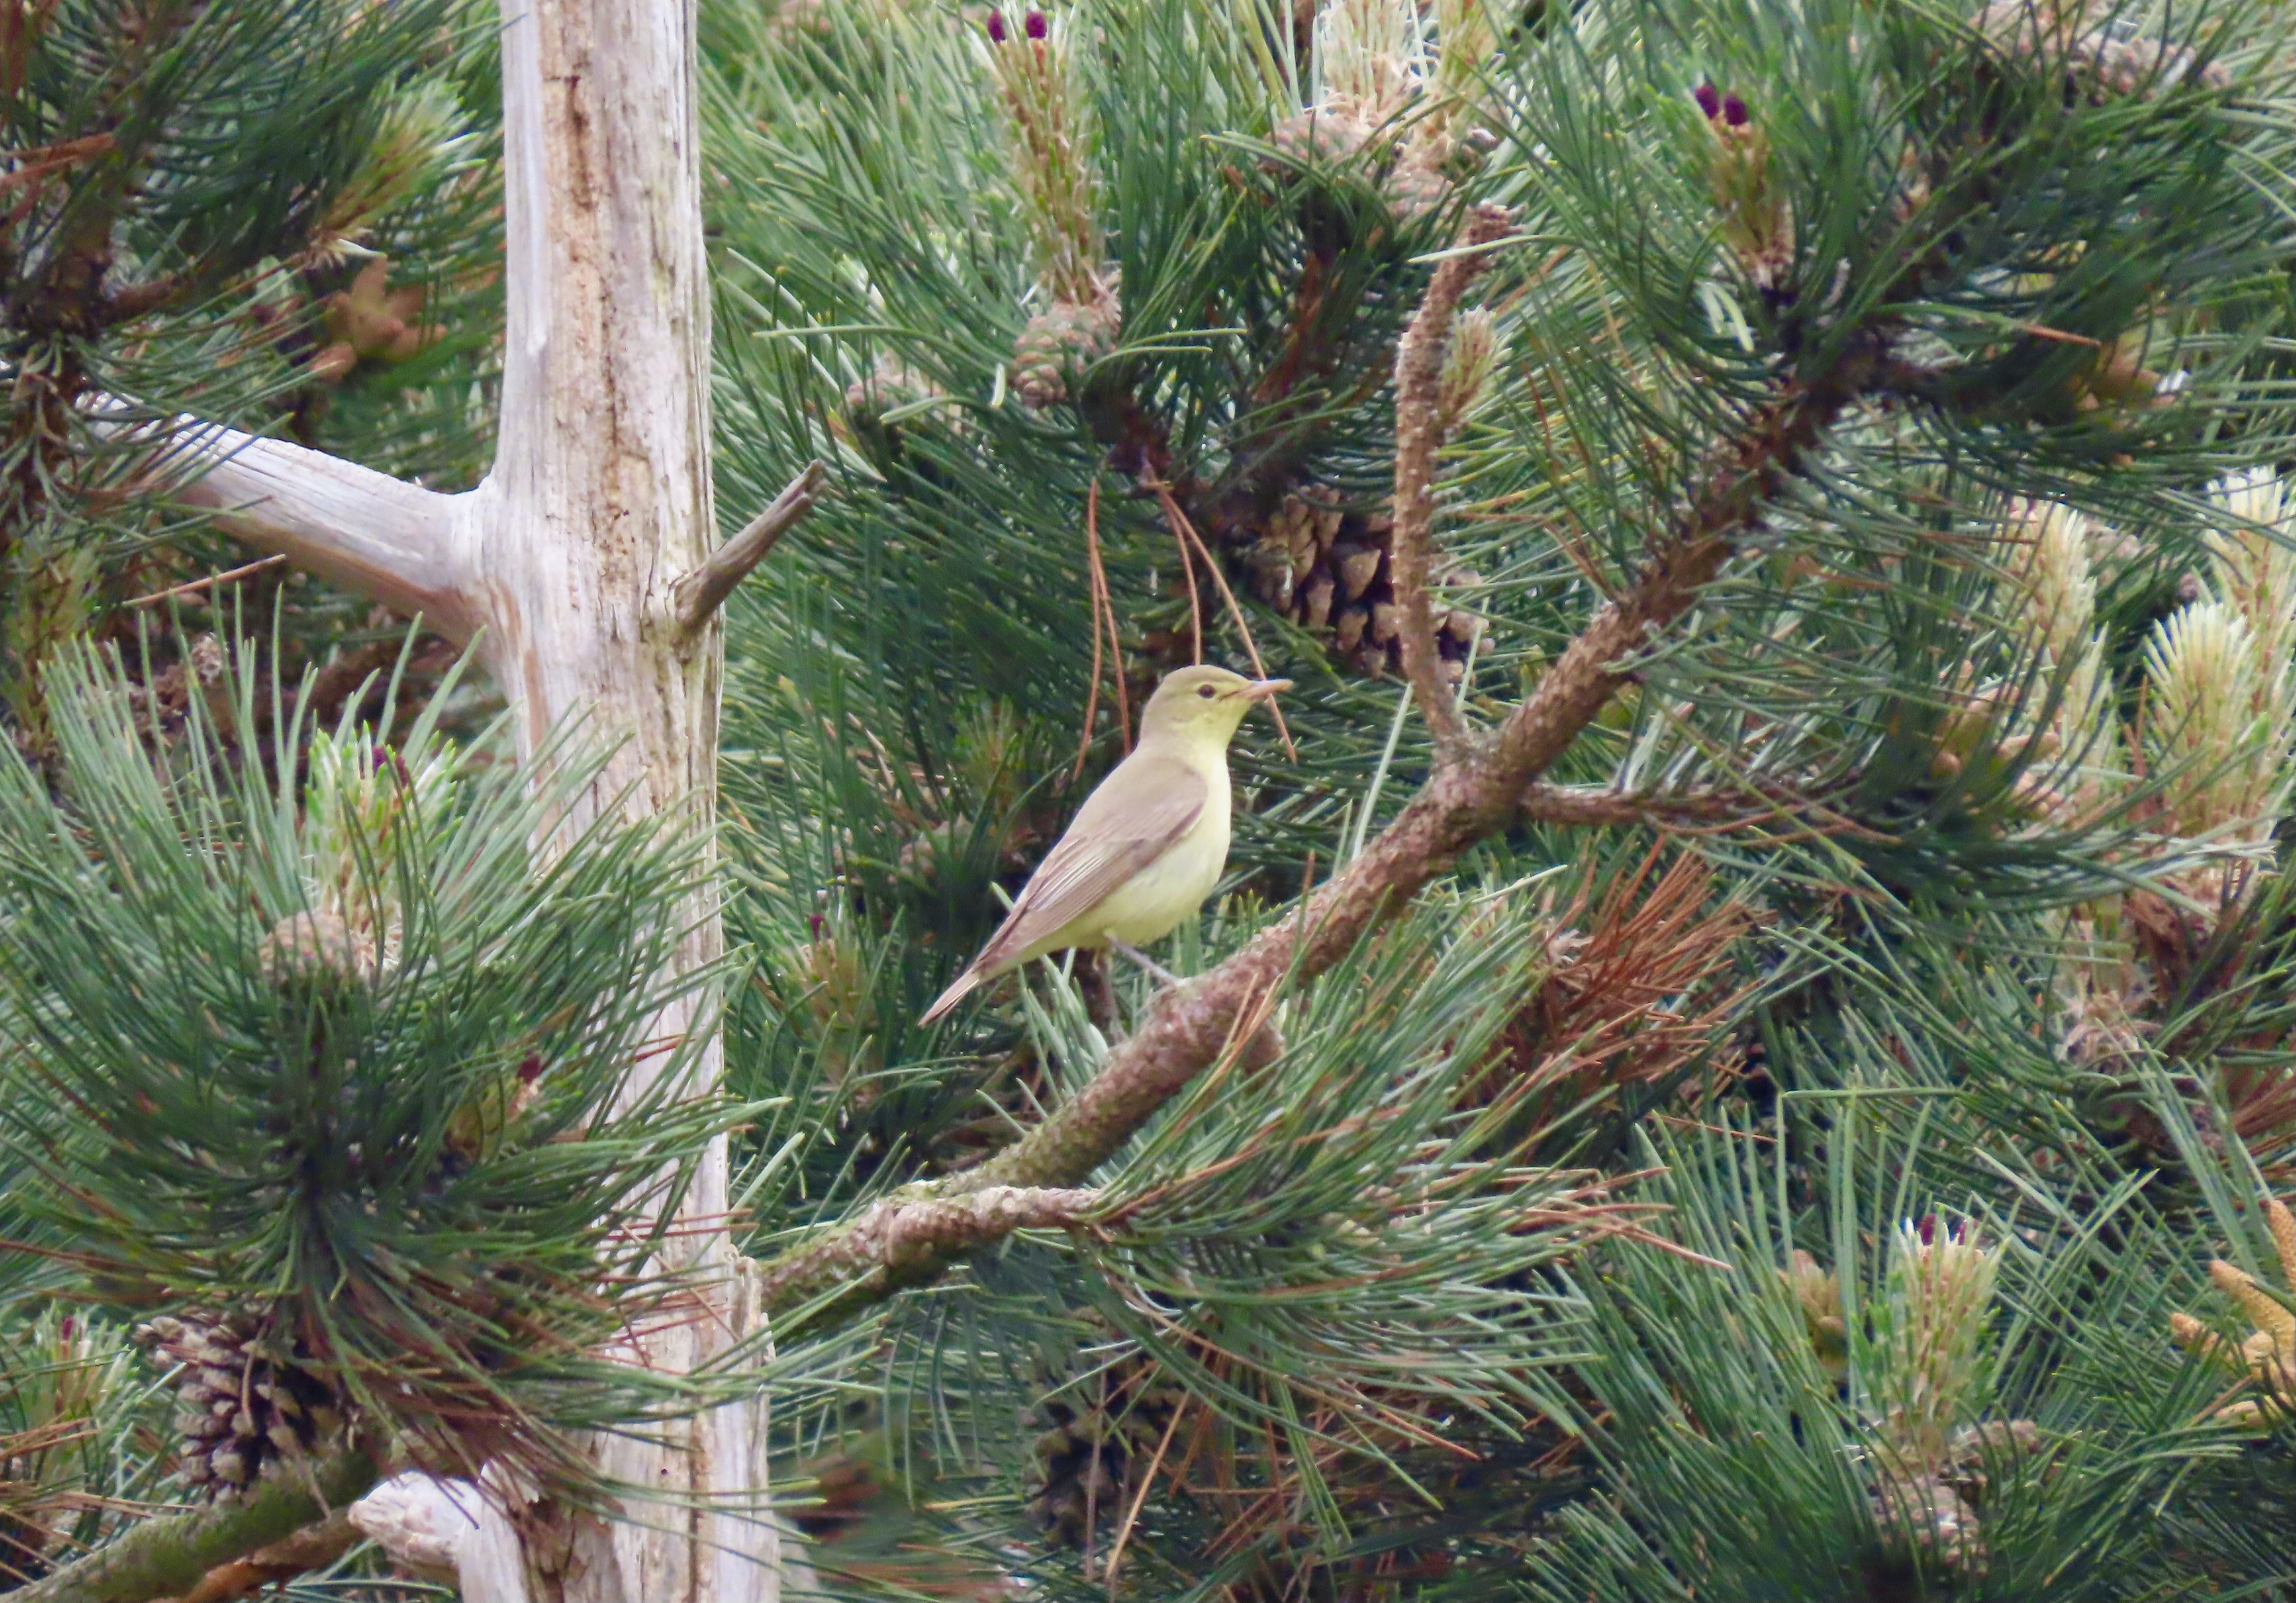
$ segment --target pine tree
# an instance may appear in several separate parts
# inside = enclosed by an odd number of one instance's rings
[[[435,390],[328,411],[339,453],[234,432],[234,378],[144,387],[86,357],[34,458],[78,519],[110,516],[87,464],[168,473],[171,503],[466,645],[507,706],[491,728],[391,676],[322,728],[277,653],[219,663],[209,695],[160,707],[143,658],[62,638],[42,655],[42,743],[0,777],[0,1012],[10,1035],[7,1549],[37,1599],[226,1595],[338,1559],[360,1535],[474,1599],[949,1595],[1245,1599],[2269,1597],[2296,1588],[2296,1117],[2281,826],[2296,778],[2296,413],[2288,400],[2292,47],[2272,14],[1638,0],[1505,12],[1467,0],[1093,1],[1047,11],[543,0],[501,33],[504,318],[492,469],[458,494],[391,477],[395,419],[436,433]],[[1236,759],[1247,813],[1223,894],[1173,941],[1174,991],[1082,955],[1006,980],[931,1030],[914,1023],[1115,755],[1159,673],[1200,657],[1288,674],[1302,686]],[[388,274],[347,284],[291,358],[387,362],[407,324]],[[408,106],[439,17],[362,57],[370,108]],[[712,471],[750,521],[713,547]]]

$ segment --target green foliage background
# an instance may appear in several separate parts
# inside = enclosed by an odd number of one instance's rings
[[[2291,920],[2277,842],[2243,900],[2203,906],[2190,891],[2212,843],[2161,821],[2179,775],[2156,771],[2070,823],[2033,801],[2077,754],[2043,752],[2064,677],[2038,654],[2002,537],[2013,497],[2079,506],[2104,530],[2097,604],[2119,712],[2145,712],[2147,634],[2202,563],[2210,485],[2296,461],[2288,386],[2292,121],[2281,25],[2269,12],[2136,9],[2084,22],[2136,43],[2128,81],[2104,88],[1948,4],[1606,0],[1495,17],[1476,136],[1431,205],[1397,187],[1392,150],[1301,153],[1323,66],[1300,15],[1202,0],[1096,0],[1062,10],[1122,322],[1069,376],[1075,399],[1023,405],[1015,349],[1045,304],[981,12],[858,1],[703,8],[718,464],[727,528],[814,458],[834,489],[736,596],[728,623],[724,863],[728,1098],[596,1123],[652,997],[649,917],[693,891],[695,843],[600,832],[547,876],[524,867],[547,796],[529,799],[495,755],[473,695],[419,664],[388,668],[405,626],[294,582],[152,629],[150,652],[82,655],[79,637],[125,646],[140,625],[119,609],[234,548],[167,510],[98,432],[51,437],[22,385],[5,463],[12,731],[26,752],[0,782],[0,1021],[7,1022],[4,1536],[88,1544],[162,1494],[168,1394],[124,1330],[159,1304],[258,1305],[318,1337],[383,1425],[454,1438],[439,1421],[472,1408],[546,1466],[557,1431],[652,1418],[759,1383],[773,1390],[777,1476],[832,1595],[1221,1599],[2296,1597],[2296,1436],[2218,1416],[2233,1377],[2179,1352],[2171,1312],[2248,1334],[2205,1266],[2216,1256],[2277,1285],[2259,1205],[2296,1171]],[[1770,487],[1759,534],[1548,778],[1622,792],[1787,799],[1726,829],[1541,822],[1534,810],[1281,1008],[1284,1051],[1216,1066],[1096,1177],[1106,1218],[1002,1244],[956,1275],[857,1313],[784,1319],[763,1375],[624,1391],[578,1360],[616,1322],[660,1310],[643,1273],[599,1291],[583,1273],[667,1156],[738,1126],[742,1245],[760,1256],[1010,1140],[1103,1062],[1154,999],[1143,978],[1052,970],[997,990],[936,1029],[914,1023],[1122,747],[1104,678],[1095,703],[1086,526],[1103,549],[1131,703],[1183,657],[1191,600],[1152,472],[1200,521],[1285,697],[1292,749],[1256,723],[1239,742],[1234,872],[1170,964],[1201,972],[1361,851],[1428,774],[1431,752],[1398,685],[1250,594],[1250,554],[1276,508],[1300,492],[1370,517],[1393,485],[1395,343],[1464,213],[1513,209],[1476,299],[1496,356],[1479,401],[1445,447],[1437,539],[1481,626],[1463,703],[1488,724],[1521,697],[1778,407],[1897,363]],[[446,487],[486,461],[498,287],[490,30],[459,6],[188,7],[170,58],[124,77],[107,51],[150,7],[66,0],[0,100],[12,150],[55,144],[125,106],[166,136],[119,144],[13,223],[1,360],[129,398],[275,430]],[[369,842],[357,877],[410,912],[390,982],[371,996],[283,987],[262,941],[314,894],[310,729],[405,753],[459,730],[452,805],[423,814],[419,847]],[[1892,1339],[1914,1317],[1900,1227],[1966,1230],[2000,1254],[1956,1420],[2018,1429],[2018,1450],[1975,1453],[1968,1550],[1911,1530],[1887,1508]],[[329,297],[363,261],[314,220],[373,178],[394,127],[427,129],[391,203],[370,209],[359,248],[425,285],[441,333],[318,378]],[[2142,894],[2164,920],[2107,1053],[2073,1050],[2067,910]],[[1727,89],[1765,143],[1762,190],[1792,217],[1784,267],[1758,275],[1735,245],[1696,90]],[[102,216],[118,284],[185,276],[135,319],[45,317],[74,218]],[[220,701],[167,687],[202,628],[253,640]],[[1806,1254],[1842,1301],[1828,1336],[1785,1273]],[[505,1076],[546,1058],[542,1102],[501,1118]],[[1243,666],[1243,645],[1208,587],[1207,655]],[[299,670],[348,665],[337,724]],[[399,1354],[425,1352],[416,1403],[387,1393]]]

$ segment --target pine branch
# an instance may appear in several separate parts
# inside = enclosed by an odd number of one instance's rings
[[[237,1501],[185,1514],[146,1520],[103,1547],[10,1595],[18,1603],[135,1603],[191,1592],[217,1567],[291,1537],[356,1500],[377,1482],[376,1461],[363,1451],[355,1450],[308,1467],[308,1473],[275,1476]]]
[[[179,1603],[230,1603],[253,1596],[266,1585],[282,1585],[299,1575],[331,1566],[366,1539],[365,1533],[352,1521],[349,1508],[338,1508],[324,1520],[240,1558],[213,1567]]]
[[[930,1241],[898,1277],[885,1275],[881,1208],[916,1209],[983,1192],[1078,1187],[1202,1071],[1226,1056],[1253,1049],[1272,1000],[1287,984],[1323,974],[1478,843],[1511,825],[1531,783],[1575,741],[1626,680],[1631,660],[1692,606],[1826,428],[1855,399],[1891,388],[1906,374],[1878,337],[1854,342],[1832,371],[1752,411],[1739,433],[1715,454],[1702,484],[1630,587],[1599,612],[1488,743],[1441,762],[1425,786],[1344,873],[1210,972],[1168,992],[1135,1034],[1112,1049],[1095,1078],[1023,1139],[974,1169],[925,1185],[763,1265],[768,1311],[792,1306],[791,1293],[817,1286],[823,1267],[867,1266],[852,1299],[869,1302],[934,1272],[946,1259],[990,1238],[952,1232]]]
[[[1024,1229],[1073,1229],[1099,1204],[1099,1194],[1089,1189],[990,1186],[936,1195],[930,1188],[914,1196],[898,1195],[873,1204],[857,1221],[764,1265],[758,1278],[758,1293],[767,1309],[790,1309],[844,1283],[839,1301],[873,1302],[902,1287],[931,1278],[954,1257]]]
[[[1508,233],[1513,218],[1505,208],[1488,202],[1476,208],[1463,231],[1459,250],[1439,263],[1421,305],[1399,342],[1397,362],[1396,452],[1390,580],[1400,611],[1402,669],[1441,756],[1454,755],[1465,744],[1469,735],[1454,697],[1442,680],[1428,583],[1437,453],[1442,437],[1441,399],[1443,369],[1459,301],[1470,284],[1489,266],[1487,247]]]
[[[1782,786],[1755,788],[1705,787],[1687,791],[1620,790],[1606,786],[1564,786],[1534,784],[1524,792],[1521,804],[1521,817],[1528,821],[1583,826],[1645,826],[1662,830],[1710,830],[1784,819],[1810,802]],[[1825,826],[1824,833],[1845,832],[1857,826],[1844,823]]]

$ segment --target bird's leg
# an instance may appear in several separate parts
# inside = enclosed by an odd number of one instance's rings
[[[1103,1035],[1112,1037],[1119,1023],[1119,1011],[1107,956],[1099,950],[1085,948],[1076,952],[1072,972],[1089,1018]]]
[[[1109,945],[1114,951],[1131,961],[1168,987],[1178,987],[1182,982],[1180,979],[1149,958],[1145,953],[1111,935],[1109,939]]]

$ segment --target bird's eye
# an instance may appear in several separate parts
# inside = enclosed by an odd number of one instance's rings
[[[1197,693],[1202,699],[1211,699],[1217,695],[1215,686],[1209,685],[1201,686]]]

